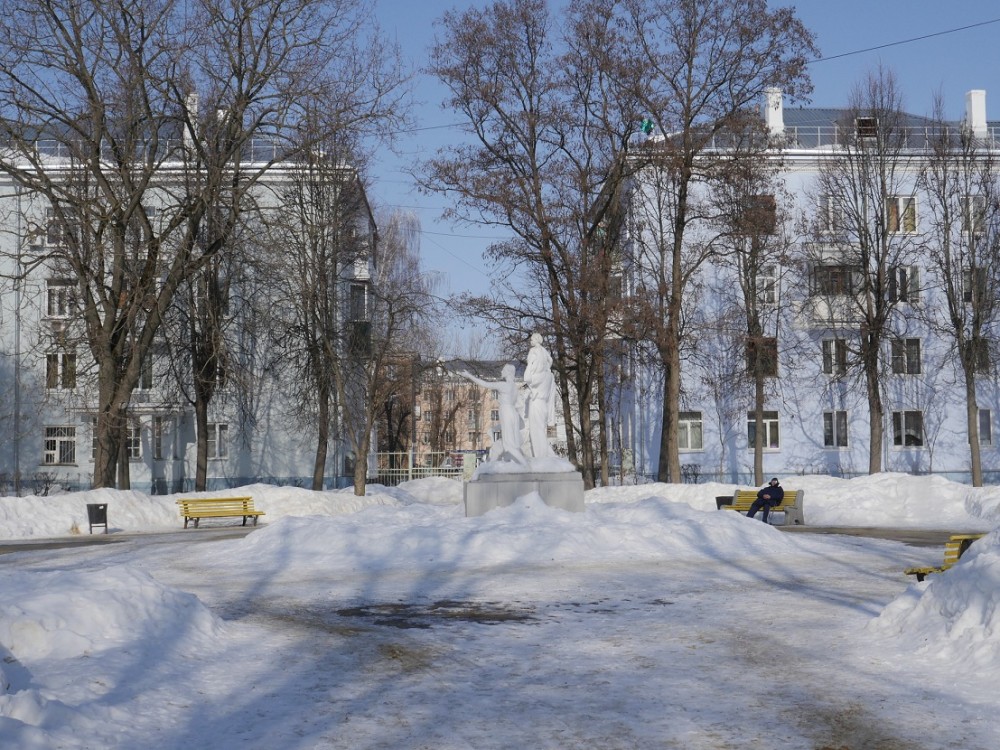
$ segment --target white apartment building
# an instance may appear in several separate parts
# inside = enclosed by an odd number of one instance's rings
[[[857,158],[858,147],[887,126],[875,111],[783,107],[780,92],[770,91],[760,110],[771,140],[765,159],[777,170],[768,199],[778,221],[783,245],[760,270],[756,291],[763,310],[763,344],[774,353],[764,406],[765,476],[818,473],[847,476],[869,473],[869,412],[865,381],[855,359],[860,337],[868,334],[853,304],[864,291],[854,259],[859,238],[842,226],[847,199],[830,193],[838,163]],[[954,341],[947,333],[945,281],[937,258],[945,241],[934,197],[928,193],[927,172],[942,122],[906,114],[893,125],[900,139],[879,204],[870,196],[858,204],[885,235],[893,260],[885,266],[880,291],[889,303],[878,378],[884,407],[882,471],[934,473],[969,482],[970,454],[964,382]],[[753,479],[753,397],[747,381],[746,318],[734,303],[742,295],[733,253],[722,250],[698,265],[686,293],[678,439],[686,478],[747,483]],[[624,367],[620,429],[625,460],[640,475],[656,477],[662,419],[663,374],[654,357],[636,357]],[[982,333],[985,342],[976,378],[977,420],[985,482],[1000,482],[1000,395],[996,375],[996,323],[991,320]],[[629,235],[625,238],[626,293],[634,293],[649,268],[641,248],[654,243],[650,217],[656,203],[656,179],[647,169],[637,176],[629,202]],[[943,126],[975,137],[973,160],[980,165],[993,158],[1000,127],[986,120],[985,91],[968,92],[965,114]],[[956,200],[963,213],[947,243],[968,245],[970,234],[995,230],[974,228],[983,212],[982,198],[967,188]],[[956,282],[967,303],[982,289],[994,294],[994,269],[968,267]],[[694,253],[714,242],[726,248],[718,223],[695,220],[686,235]],[[713,153],[724,153],[729,146],[722,138]],[[990,282],[977,283],[980,273],[990,275]]]
[[[17,483],[22,494],[46,492],[55,487],[72,490],[90,488],[94,469],[94,417],[97,399],[93,365],[76,308],[76,282],[58,260],[60,229],[46,201],[15,184],[11,178],[0,176],[0,494],[11,494]],[[294,388],[303,378],[282,356],[268,329],[259,327],[245,330],[233,325],[233,336],[241,339],[239,368],[253,377],[223,377],[209,408],[207,489],[214,489],[261,482],[310,486],[316,450],[316,426],[303,412]],[[158,340],[130,401],[124,452],[132,489],[155,493],[193,490],[196,440],[194,410],[185,373],[167,340]],[[376,228],[356,172],[345,168],[343,178],[362,194],[350,231],[370,251],[338,271],[342,302],[337,319],[366,335]],[[335,423],[325,472],[327,486],[347,486],[355,459],[344,436]],[[254,201],[264,214],[277,211],[281,193],[291,181],[294,165],[272,166],[254,190]],[[254,298],[259,280],[249,271],[233,275],[227,296],[230,300]],[[254,146],[246,160],[267,163],[268,154],[261,159]],[[52,168],[58,170],[60,155],[52,154]],[[267,250],[280,255],[284,248],[271,246]],[[155,215],[156,204],[144,208]]]

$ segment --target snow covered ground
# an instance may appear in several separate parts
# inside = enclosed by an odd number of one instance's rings
[[[787,533],[715,507],[714,496],[732,492],[731,485],[647,486],[591,490],[582,515],[552,510],[530,495],[512,507],[467,520],[461,512],[461,483],[426,479],[395,489],[373,487],[367,497],[257,485],[243,489],[266,514],[263,525],[244,537],[222,539],[207,529],[181,531],[174,498],[106,490],[50,497],[0,498],[0,541],[87,534],[86,503],[107,503],[113,544],[19,551],[0,556],[0,748],[135,749],[482,748],[782,748],[810,750],[997,750],[1000,742],[1000,554],[1000,488],[975,489],[936,478],[887,474],[848,481],[822,477],[796,478],[785,485],[804,489],[807,524],[989,532],[951,570],[918,584],[901,572],[910,565],[939,564],[943,549],[861,537]],[[202,526],[232,526],[222,519]]]

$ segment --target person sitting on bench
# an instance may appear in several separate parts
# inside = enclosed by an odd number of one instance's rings
[[[767,486],[758,491],[757,498],[751,505],[748,511],[747,516],[751,518],[755,517],[756,513],[762,510],[762,521],[767,523],[770,510],[781,503],[784,495],[784,491],[777,478],[772,478]]]

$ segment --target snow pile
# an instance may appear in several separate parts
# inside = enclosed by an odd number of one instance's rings
[[[760,522],[751,525],[737,513],[705,513],[658,497],[619,504],[600,504],[582,514],[570,513],[549,507],[533,492],[505,508],[500,508],[472,520],[456,514],[453,508],[418,504],[402,507],[372,507],[355,514],[336,517],[285,517],[242,539],[216,544],[208,554],[224,559],[273,561],[274,565],[333,570],[371,571],[454,568],[560,563],[691,558],[731,559],[787,552],[797,548],[800,541]]]
[[[255,484],[222,491],[149,496],[138,492],[104,489],[50,496],[0,497],[0,539],[22,539],[36,537],[57,537],[89,532],[87,504],[107,504],[108,532],[144,532],[176,530],[183,526],[176,502],[179,497],[218,497],[251,496],[257,509],[266,512],[261,520],[265,522],[291,516],[352,514],[371,506],[398,506],[422,501],[402,487],[394,488],[371,484],[365,496],[356,496],[351,488],[318,492],[295,487],[274,487],[269,485]],[[427,494],[436,491],[442,496],[437,502],[453,504],[461,501],[461,483],[450,480],[438,480],[458,487],[445,492],[440,485],[433,485]],[[214,521],[210,518],[201,525],[213,525]],[[226,519],[221,522],[229,525],[232,520]]]
[[[0,675],[0,733],[4,747],[45,748],[58,746],[49,731],[72,726],[84,734],[92,731],[92,724],[108,713],[99,701],[104,696],[112,706],[121,684],[135,688],[151,665],[210,656],[216,649],[225,627],[195,596],[161,584],[142,571],[131,569],[100,568],[46,571],[18,571],[4,578],[0,620],[0,653],[4,667]]]
[[[1000,532],[996,531],[975,542],[965,553],[957,564],[944,573],[928,576],[923,583],[915,584],[888,606],[870,625],[871,630],[888,634],[916,647],[920,652],[932,655],[956,666],[975,670],[990,666],[994,669],[1000,668]]]

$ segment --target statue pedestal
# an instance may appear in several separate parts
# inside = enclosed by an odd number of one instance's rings
[[[519,497],[537,492],[547,506],[574,512],[584,512],[584,488],[582,476],[578,471],[552,472],[533,472],[529,470],[522,472],[494,473],[479,475],[464,484],[464,496],[466,517],[480,516],[495,508],[510,506]]]

